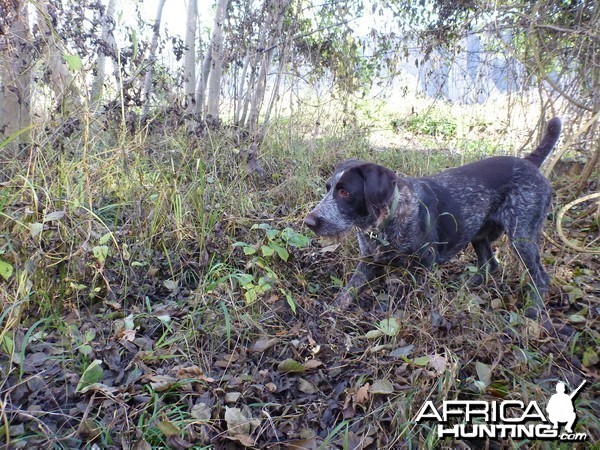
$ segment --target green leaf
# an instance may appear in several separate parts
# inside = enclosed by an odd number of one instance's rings
[[[101,245],[99,246],[94,246],[92,250],[94,255],[99,262],[103,263],[108,255],[109,248],[105,245]]]
[[[275,251],[271,246],[267,245],[263,245],[262,244],[261,249],[263,256],[267,257],[272,255],[276,252]]]
[[[93,353],[93,351],[92,347],[88,344],[82,344],[78,349],[79,353],[86,357],[90,357]]]
[[[279,371],[285,373],[302,373],[306,371],[305,367],[300,363],[291,358],[289,358],[279,363],[278,368]]]
[[[404,356],[400,357],[406,362],[413,364],[417,366],[426,366],[430,361],[430,356],[424,356],[415,358],[411,360]]]
[[[243,251],[245,255],[250,255],[255,254],[257,250],[253,246],[247,245],[243,247]]]
[[[7,334],[5,334],[2,339],[1,346],[2,350],[8,355],[12,355],[12,354],[14,350],[14,342],[12,338]]]
[[[296,304],[292,296],[288,291],[284,289],[279,289],[286,298],[286,300],[291,309],[295,315],[297,311]]]
[[[271,226],[267,223],[262,223],[260,224],[254,224],[251,228],[251,230],[260,229],[267,230],[271,229]]]
[[[382,332],[389,336],[393,336],[397,335],[400,330],[400,325],[398,320],[394,317],[390,317],[382,320],[379,325]]]
[[[283,247],[278,244],[271,242],[270,245],[277,253],[280,258],[284,261],[287,261],[289,258],[289,252]]]
[[[287,227],[281,233],[281,238],[289,245],[299,248],[307,247],[310,243],[310,238],[304,235],[297,232],[291,228]]]
[[[179,428],[174,424],[170,421],[162,421],[158,422],[157,427],[163,434],[164,435],[168,437],[173,436],[179,436],[180,432]]]
[[[243,287],[253,284],[254,280],[254,279],[253,275],[246,273],[239,273],[235,275],[235,277]]]
[[[279,233],[279,231],[275,229],[267,229],[266,232],[267,238],[270,240],[274,240],[277,236]]]
[[[178,287],[178,282],[175,280],[170,280],[168,279],[163,281],[163,285],[169,290],[171,291],[175,291]]]
[[[365,338],[368,339],[376,339],[384,335],[384,333],[383,331],[379,329],[374,329],[376,330],[371,330],[365,334]]]
[[[66,62],[69,69],[69,70],[74,71],[78,71],[82,69],[83,65],[82,61],[80,57],[81,56],[74,54],[76,55],[64,55],[64,58]]]
[[[112,233],[110,232],[108,232],[102,236],[99,240],[99,244],[102,245],[104,245],[108,243],[112,238]]]
[[[11,264],[0,259],[0,275],[6,280],[8,280],[12,274],[14,269],[12,265]]]
[[[568,318],[571,322],[576,324],[585,323],[587,322],[587,319],[584,317],[578,314],[572,314],[568,316]]]
[[[594,348],[590,347],[588,347],[584,352],[582,360],[582,364],[586,367],[591,367],[596,365],[599,363],[600,359]]]
[[[232,244],[233,247],[242,247],[245,255],[250,255],[256,253],[256,248],[244,242],[239,242],[239,241]]]
[[[78,383],[76,388],[76,392],[80,392],[85,387],[95,383],[99,383],[102,379],[104,374],[101,366],[102,362],[101,360],[94,360],[85,370],[82,375]]]
[[[246,292],[244,294],[245,299],[247,304],[251,304],[255,302],[258,298],[258,293],[256,288],[254,287],[250,287],[252,288],[247,288]]]

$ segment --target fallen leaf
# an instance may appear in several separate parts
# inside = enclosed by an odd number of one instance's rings
[[[441,374],[445,372],[447,362],[445,357],[444,357],[440,355],[432,355],[429,361],[429,365],[439,374]]]
[[[177,436],[181,433],[178,427],[170,421],[161,421],[157,423],[157,427],[164,435],[168,437],[171,436]]]
[[[147,377],[150,381],[150,385],[153,390],[157,392],[161,392],[169,389],[175,385],[178,380],[174,377],[167,375],[152,375]]]
[[[152,450],[152,446],[145,440],[142,438],[134,443],[131,448],[131,450]]]
[[[411,354],[414,348],[414,345],[410,344],[412,345],[408,345],[401,347],[395,349],[390,352],[390,356],[397,358],[404,356],[407,356]]]
[[[380,379],[374,381],[370,389],[371,394],[393,394],[394,390],[392,382],[386,379]]]
[[[300,363],[291,358],[289,358],[279,363],[278,368],[279,371],[285,373],[304,373],[306,370],[304,366]]]
[[[277,338],[261,337],[250,346],[248,350],[252,352],[263,352],[267,350],[272,347],[280,341]]]
[[[304,439],[297,439],[284,442],[282,444],[286,446],[291,450],[317,450],[317,442],[316,437],[311,437]]]
[[[298,381],[298,389],[302,392],[308,394],[313,394],[317,392],[317,388],[314,385],[314,384],[308,381],[301,378],[299,378]]]
[[[479,380],[483,383],[485,388],[491,384],[491,373],[492,371],[490,366],[484,363],[478,361],[475,363],[476,369],[476,370]]]
[[[226,403],[234,403],[238,401],[238,400],[241,396],[241,392],[227,392],[224,399]]]
[[[334,244],[327,245],[319,250],[319,253],[325,253],[334,252],[340,245],[340,243],[332,243]]]
[[[369,394],[370,387],[370,383],[365,383],[363,386],[358,389],[356,393],[355,398],[356,403],[360,404],[364,404],[365,403],[369,400],[370,395]]]
[[[537,339],[541,336],[542,329],[538,321],[527,318],[525,318],[525,326],[524,331],[526,336],[530,338]]]
[[[234,434],[236,435],[229,436],[225,436],[227,439],[240,442],[244,447],[254,447],[255,445],[255,440],[250,436],[246,434]]]
[[[63,219],[65,215],[65,211],[55,211],[53,212],[48,214],[44,216],[43,222],[58,221]]]
[[[301,365],[307,370],[309,370],[314,369],[323,365],[323,363],[317,359],[310,359],[306,361]]]
[[[93,383],[86,386],[79,390],[79,392],[83,394],[90,391],[94,391],[101,392],[108,395],[116,393],[118,390],[118,388],[108,386],[102,383]]]
[[[210,408],[207,404],[203,403],[198,403],[191,408],[190,415],[197,420],[201,420],[205,421],[210,419],[212,415]]]
[[[252,417],[251,410],[246,406],[242,409],[235,407],[229,407],[225,406],[225,421],[227,425],[227,431],[230,436],[248,435],[256,428],[260,425],[260,420]]]

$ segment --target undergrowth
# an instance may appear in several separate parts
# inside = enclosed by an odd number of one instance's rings
[[[547,245],[543,254],[557,285],[569,286],[565,313],[576,332],[570,339],[549,338],[537,323],[522,317],[528,280],[503,243],[504,270],[487,289],[468,288],[464,275],[474,259],[469,252],[454,264],[429,274],[426,286],[411,286],[412,274],[395,271],[358,302],[361,308],[341,313],[326,306],[355,265],[357,251],[350,237],[337,250],[321,248],[302,224],[302,218],[323,193],[326,178],[339,160],[352,157],[378,162],[410,176],[420,176],[498,152],[497,143],[462,142],[462,151],[453,152],[405,148],[374,150],[368,145],[368,129],[330,125],[315,133],[310,123],[282,119],[269,128],[259,152],[266,175],[248,174],[243,156],[246,144],[233,129],[210,130],[193,140],[178,129],[118,136],[106,131],[83,132],[58,146],[40,135],[38,144],[3,168],[0,189],[0,295],[3,304],[0,313],[0,440],[9,448],[84,448],[95,444],[103,448],[227,448],[225,442],[259,448],[285,441],[290,448],[453,448],[458,444],[449,438],[439,439],[433,426],[413,422],[424,400],[477,399],[546,399],[559,379],[573,384],[584,376],[592,385],[580,398],[577,430],[586,432],[593,443],[599,436],[596,374],[598,292],[591,286],[599,262],[590,258],[573,259]],[[450,119],[435,117],[427,123],[412,119],[404,123],[412,132],[451,135],[455,130]],[[502,445],[551,449],[550,442],[505,440]],[[482,366],[492,378],[482,380]]]

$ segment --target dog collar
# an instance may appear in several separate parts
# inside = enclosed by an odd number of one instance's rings
[[[393,193],[392,203],[389,211],[386,218],[379,225],[376,229],[368,233],[368,237],[376,241],[380,244],[384,246],[391,245],[388,241],[382,238],[379,234],[391,221],[395,215],[398,207],[399,201],[399,191],[397,186],[396,186]]]

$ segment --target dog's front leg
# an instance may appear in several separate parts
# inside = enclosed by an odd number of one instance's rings
[[[346,309],[353,300],[357,299],[359,295],[363,292],[369,283],[371,281],[376,278],[381,270],[380,266],[362,260],[358,265],[355,271],[351,277],[347,285],[340,291],[335,300],[335,304],[342,309]]]

